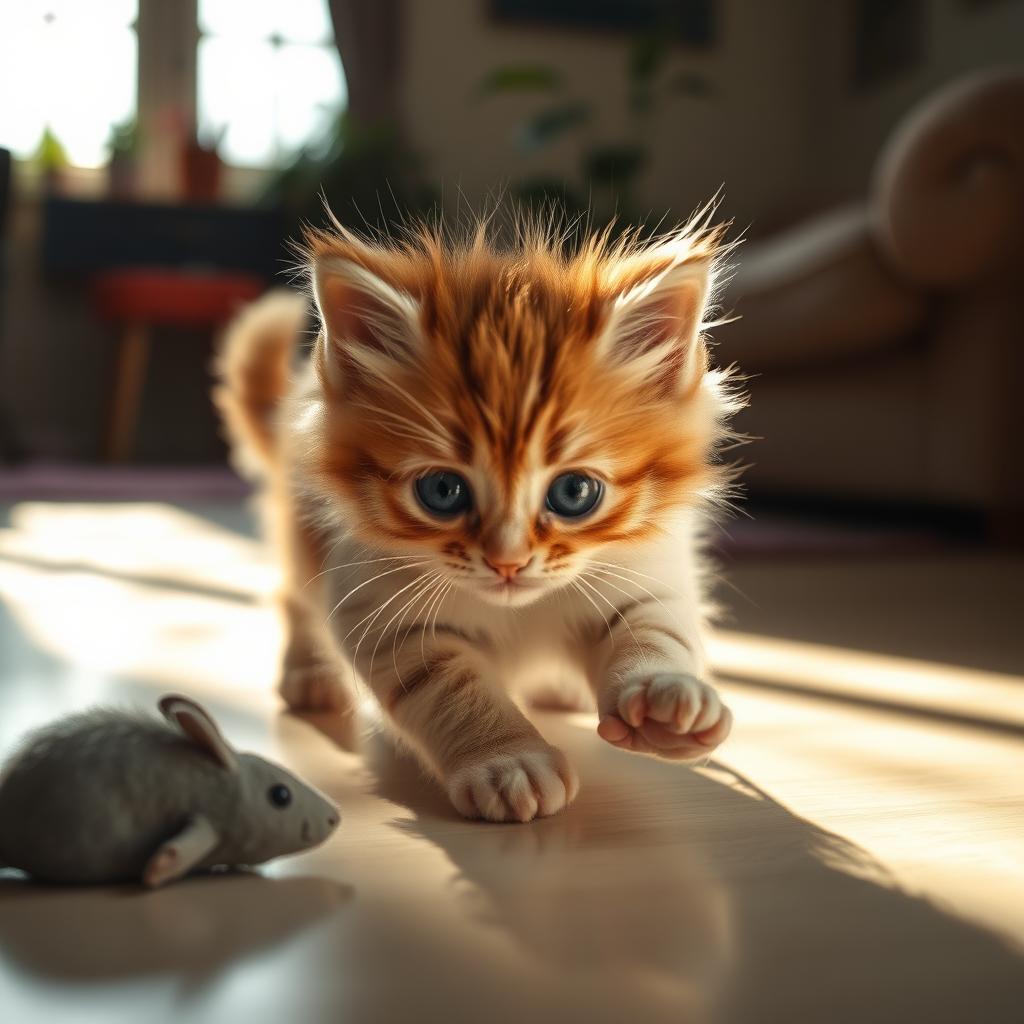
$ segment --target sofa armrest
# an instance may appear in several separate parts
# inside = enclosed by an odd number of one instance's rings
[[[720,299],[724,312],[739,315],[740,319],[717,330],[720,363],[736,362],[743,370],[756,373],[771,368],[790,366],[803,367],[885,349],[903,341],[924,319],[925,298],[919,290],[902,281],[880,260],[862,203],[821,216],[780,235],[740,251],[738,270]]]
[[[881,251],[896,272],[925,287],[947,287],[970,283],[1024,250],[1020,240],[1024,227],[1024,71],[1001,71],[973,75],[950,86],[913,111],[896,130],[876,163],[870,212],[872,231]]]

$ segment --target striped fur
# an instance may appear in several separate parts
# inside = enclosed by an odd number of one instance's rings
[[[703,214],[653,241],[602,234],[572,248],[556,234],[525,223],[508,246],[497,245],[484,224],[456,239],[439,229],[417,228],[396,239],[370,241],[341,228],[307,233],[305,259],[322,326],[310,359],[280,394],[267,471],[267,490],[287,571],[285,604],[290,634],[283,691],[292,705],[346,705],[335,657],[341,652],[379,699],[399,733],[446,785],[456,807],[465,814],[501,820],[555,812],[575,794],[575,775],[508,699],[519,684],[575,674],[588,682],[602,716],[600,735],[617,746],[674,757],[697,757],[727,732],[729,718],[704,679],[697,525],[725,493],[730,477],[717,455],[739,401],[728,372],[711,367],[705,334],[730,248]],[[416,477],[438,469],[456,470],[468,480],[475,498],[471,512],[449,521],[432,518],[413,496]],[[545,509],[544,494],[556,474],[582,470],[604,482],[605,497],[593,514],[579,520],[558,519]],[[267,423],[267,394],[246,396],[244,384],[273,374],[228,375],[222,401],[239,444],[252,443],[238,423]],[[234,333],[224,366],[250,365],[266,348],[258,306]],[[511,586],[496,578],[489,563],[528,561]]]

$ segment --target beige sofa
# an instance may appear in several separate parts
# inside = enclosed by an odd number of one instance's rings
[[[945,89],[913,111],[897,129],[878,160],[868,199],[741,251],[741,265],[723,301],[743,318],[717,331],[719,362],[736,362],[751,376],[752,405],[740,420],[740,428],[763,438],[747,448],[749,490],[758,495],[852,499],[974,509],[984,513],[996,529],[1020,535],[1024,524],[1024,72],[1000,72],[971,77]]]

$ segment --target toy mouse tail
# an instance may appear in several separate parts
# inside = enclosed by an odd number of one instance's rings
[[[307,303],[304,295],[278,288],[243,309],[229,327],[214,367],[218,381],[213,396],[223,418],[232,448],[233,461],[242,473],[250,477],[262,477],[276,459],[275,411],[288,386],[293,355],[306,321]]]

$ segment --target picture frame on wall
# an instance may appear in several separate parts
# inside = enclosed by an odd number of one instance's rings
[[[855,9],[852,80],[855,89],[870,89],[910,72],[923,61],[925,53],[927,6],[925,0],[858,0]]]
[[[707,49],[715,43],[717,34],[717,0],[577,0],[490,0],[490,13],[493,20],[510,24],[524,23],[571,30],[614,32],[634,34],[655,29],[668,32],[680,43],[695,49]]]

